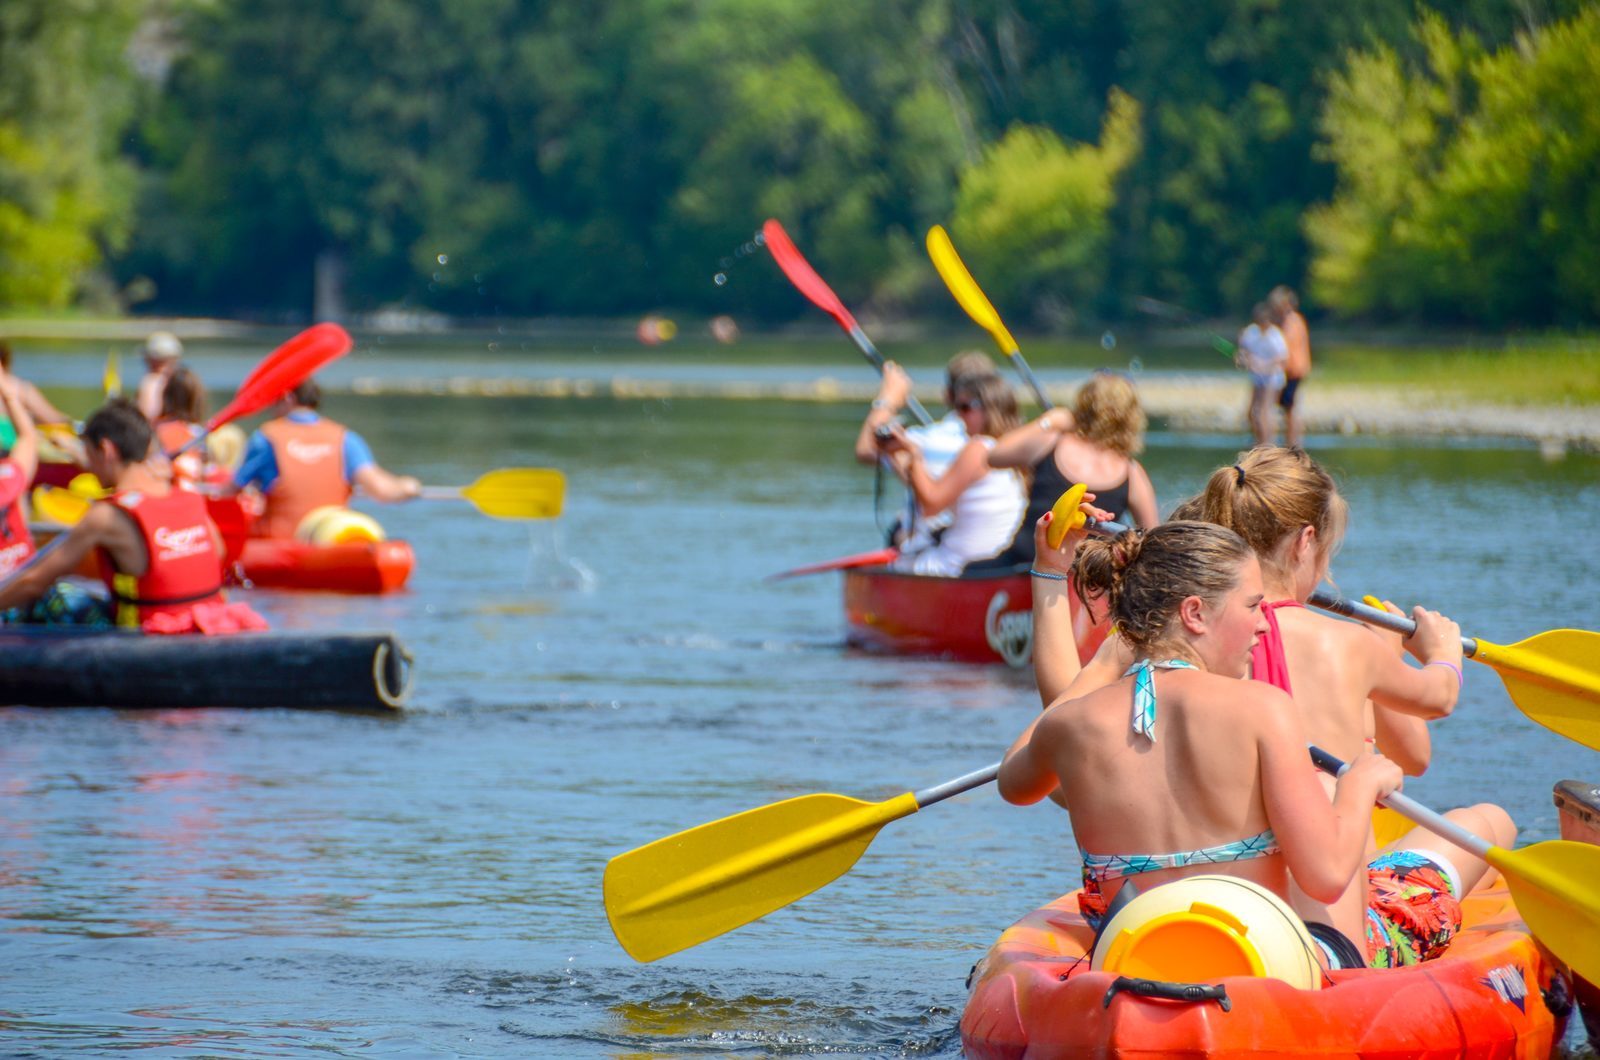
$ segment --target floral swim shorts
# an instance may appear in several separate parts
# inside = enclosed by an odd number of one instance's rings
[[[1365,936],[1368,964],[1374,968],[1390,968],[1419,963],[1441,953],[1461,927],[1462,913],[1451,871],[1421,851],[1400,850],[1378,856],[1368,867],[1369,892]]]

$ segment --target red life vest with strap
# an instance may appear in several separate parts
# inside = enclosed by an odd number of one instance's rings
[[[21,467],[13,460],[0,458],[0,579],[6,578],[26,563],[36,551],[23,508],[22,495],[27,486]]]
[[[323,506],[347,504],[352,492],[346,477],[343,451],[346,429],[321,417],[310,423],[299,423],[283,417],[266,423],[261,429],[273,450],[278,476],[266,494],[265,511],[257,528],[258,536],[281,538],[292,537],[301,520],[312,510]]]
[[[136,490],[116,493],[104,500],[128,516],[140,532],[147,554],[147,572],[140,577],[118,571],[112,558],[103,547],[98,553],[102,577],[112,594],[116,626],[139,627],[160,615],[185,616],[197,605],[222,602],[223,566],[203,497],[191,490],[173,489],[162,497]]]
[[[192,442],[198,432],[197,426],[176,419],[161,419],[154,425],[156,441],[164,454],[172,454]],[[203,447],[197,446],[180,455],[171,458],[175,484],[187,486],[202,482],[205,472],[205,453]]]

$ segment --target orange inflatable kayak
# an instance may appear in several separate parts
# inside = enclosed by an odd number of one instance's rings
[[[1528,934],[1506,889],[1473,891],[1463,903],[1464,927],[1444,956],[1401,969],[1333,971],[1321,990],[1301,991],[1273,978],[1228,978],[1216,984],[1226,996],[1177,1001],[1138,995],[1126,988],[1137,981],[1089,969],[1092,931],[1079,914],[1074,892],[1009,927],[975,969],[960,1029],[965,1056],[979,1060],[1066,1057],[1240,1056],[1245,1057],[1548,1057],[1561,1038],[1572,1003],[1564,971]]]
[[[404,586],[414,566],[414,555],[407,542],[394,540],[352,542],[330,545],[318,545],[293,539],[251,538],[244,542],[237,565],[246,583],[255,587],[374,594],[396,591]]]

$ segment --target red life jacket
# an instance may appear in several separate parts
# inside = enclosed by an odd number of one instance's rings
[[[198,432],[197,426],[175,419],[162,419],[155,423],[154,430],[157,443],[164,454],[173,454],[193,441]],[[205,452],[202,446],[197,446],[180,455],[171,457],[175,485],[192,486],[202,481],[205,474]]]
[[[29,530],[22,502],[22,495],[28,485],[18,464],[11,459],[0,459],[0,579],[6,578],[26,563],[35,552],[35,546]]]
[[[112,593],[116,626],[139,627],[159,615],[185,616],[197,605],[222,602],[223,564],[203,498],[195,492],[174,488],[162,497],[138,491],[119,492],[104,500],[126,514],[134,522],[144,542],[148,558],[146,574],[138,577],[118,571],[107,550],[98,550],[102,577]]]
[[[344,427],[320,417],[312,423],[298,423],[286,418],[273,419],[260,429],[273,448],[278,476],[266,494],[266,508],[257,528],[258,536],[282,538],[292,537],[301,520],[312,510],[323,506],[347,504],[352,492],[346,477],[343,450],[346,431]]]

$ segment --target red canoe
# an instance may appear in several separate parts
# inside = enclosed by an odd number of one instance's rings
[[[1032,664],[1032,578],[1025,573],[1002,572],[957,578],[926,576],[875,567],[849,570],[843,574],[848,644],[869,650],[897,654],[933,655],[961,661],[990,663],[1003,662],[1018,668]],[[1106,634],[1103,626],[1079,637],[1079,655],[1084,662],[1091,657]],[[1075,623],[1081,619],[1081,605],[1074,594],[1070,602]]]
[[[291,539],[251,538],[245,542],[237,567],[248,584],[261,588],[312,590],[365,594],[377,594],[395,591],[404,586],[414,565],[414,554],[405,541],[361,542],[322,546]]]

